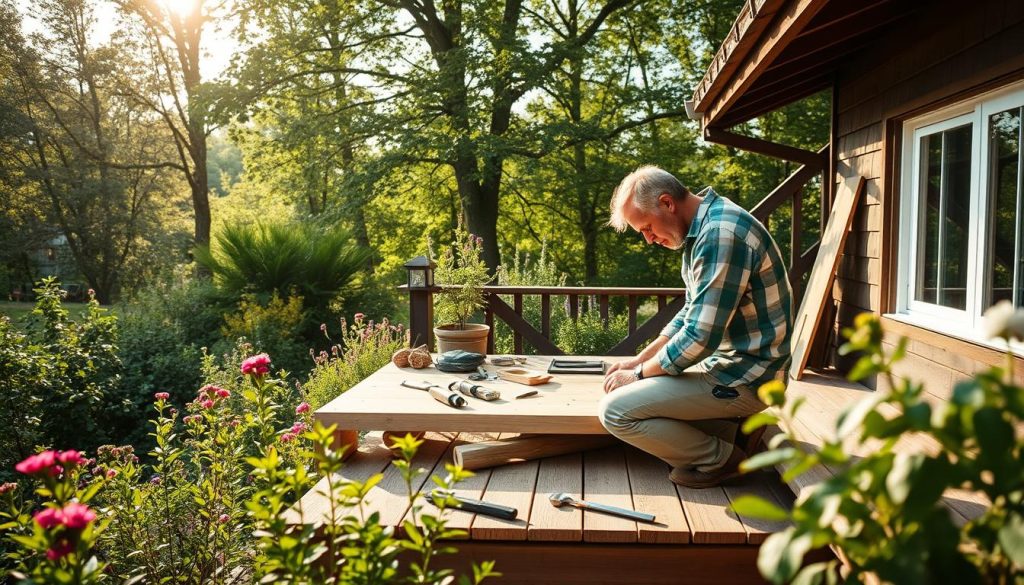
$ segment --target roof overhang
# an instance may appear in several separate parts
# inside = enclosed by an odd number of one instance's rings
[[[878,39],[884,31],[926,4],[911,0],[865,0],[858,2],[847,0],[747,0],[687,105],[690,116],[701,121],[701,128],[728,128],[774,110],[831,86],[836,71],[843,61]]]

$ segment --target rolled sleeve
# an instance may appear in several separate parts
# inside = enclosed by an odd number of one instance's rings
[[[722,227],[709,230],[696,239],[691,257],[691,272],[694,276],[694,291],[688,293],[689,302],[682,312],[663,331],[663,335],[679,322],[666,345],[656,354],[661,366],[670,375],[678,375],[711,354],[720,344],[750,279],[752,268],[755,264],[755,252],[734,230]]]

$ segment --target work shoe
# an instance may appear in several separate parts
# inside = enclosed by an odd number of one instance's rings
[[[748,457],[739,446],[734,446],[732,452],[724,465],[713,471],[703,472],[691,467],[674,467],[669,475],[669,479],[675,484],[685,487],[700,489],[714,487],[740,476],[739,464]]]
[[[765,449],[761,442],[767,427],[763,426],[753,430],[750,434],[743,433],[742,428],[748,419],[743,417],[739,422],[734,443],[735,446],[740,448],[749,455],[753,455]]]

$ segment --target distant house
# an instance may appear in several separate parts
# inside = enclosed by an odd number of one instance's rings
[[[863,310],[881,314],[887,331],[910,337],[909,354],[897,373],[925,381],[929,392],[946,398],[956,380],[1004,359],[999,347],[982,338],[979,327],[984,310],[1001,299],[1024,305],[1024,137],[1024,3],[1020,0],[937,1],[895,0],[750,0],[745,5],[688,106],[709,140],[804,163],[803,182],[823,168],[833,189],[847,177],[860,175],[869,180],[842,257],[832,296],[835,310],[823,327],[834,335],[825,356],[843,369],[849,366],[835,351],[835,334]],[[833,93],[831,143],[821,155],[731,133],[729,128],[827,88]],[[795,261],[797,272],[807,268]]]

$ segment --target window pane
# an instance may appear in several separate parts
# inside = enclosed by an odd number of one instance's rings
[[[991,116],[989,120],[989,175],[987,184],[990,192],[989,243],[990,257],[986,296],[988,306],[1003,300],[1010,300],[1020,307],[1023,296],[1021,286],[1019,223],[1022,219],[1018,213],[1021,180],[1020,155],[1021,109],[1015,108]]]
[[[921,138],[922,166],[921,196],[925,204],[921,206],[923,211],[923,224],[920,230],[921,235],[918,253],[917,272],[916,300],[929,303],[936,303],[939,226],[939,216],[941,177],[942,134],[934,134]]]
[[[921,179],[920,191],[922,215],[919,219],[921,237],[918,250],[916,300],[965,310],[968,261],[967,249],[970,232],[969,220],[972,126],[968,124],[921,138]]]
[[[943,189],[945,230],[941,231],[942,260],[938,304],[965,310],[968,267],[968,246],[970,197],[972,130],[969,125],[946,131],[943,149]]]

